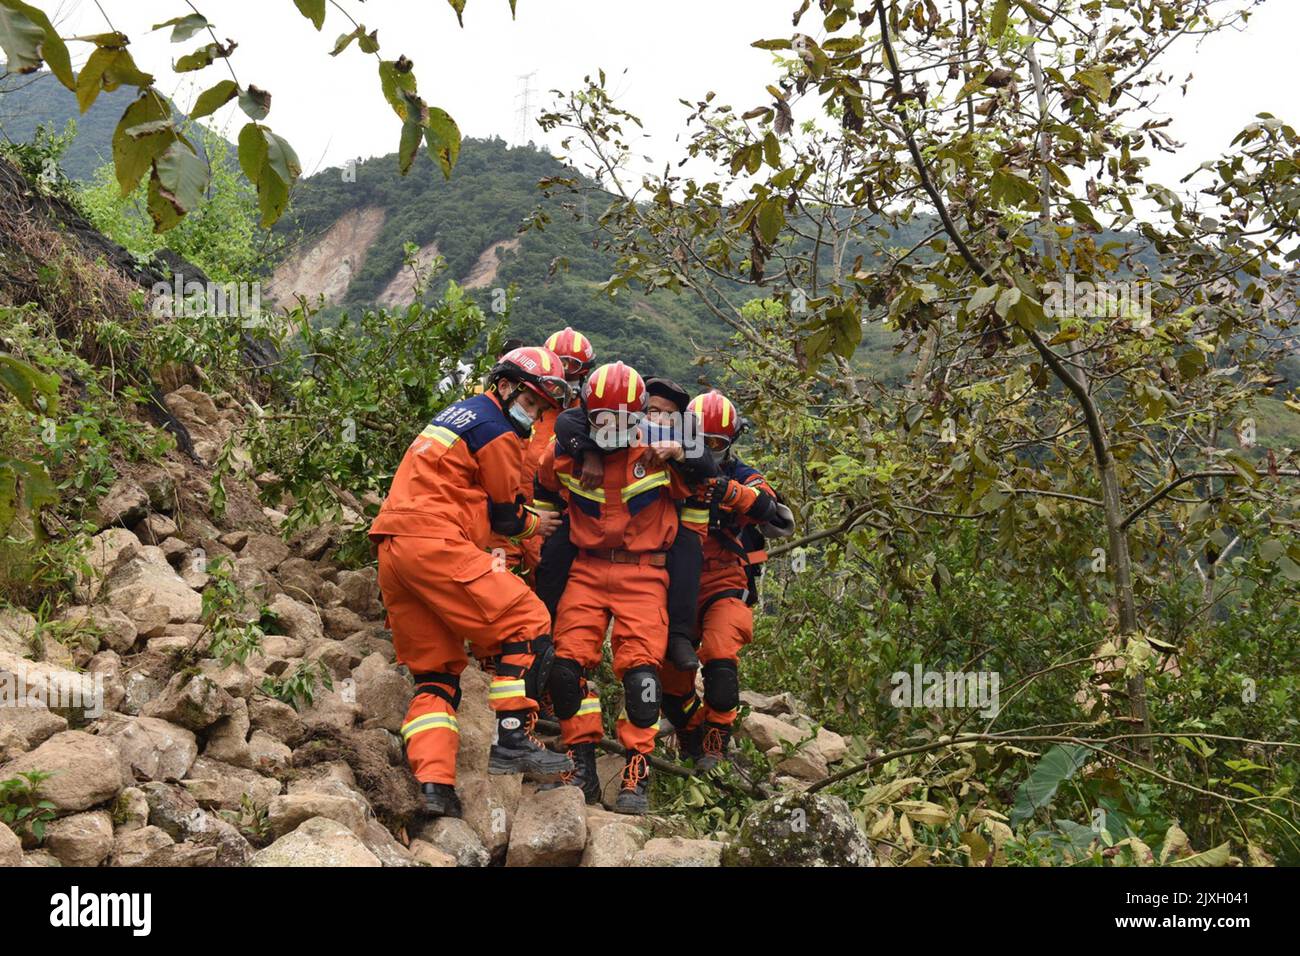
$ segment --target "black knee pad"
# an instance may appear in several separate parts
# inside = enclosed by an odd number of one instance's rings
[[[578,662],[568,658],[556,657],[550,669],[547,687],[551,695],[552,704],[558,718],[568,719],[576,715],[584,695],[582,686],[583,668]]]
[[[630,669],[623,675],[624,695],[624,709],[629,721],[635,726],[641,728],[651,727],[658,721],[662,696],[661,688],[656,668],[648,665],[642,665]]]
[[[525,674],[525,692],[530,699],[537,700],[548,688],[549,676],[555,660],[555,649],[551,635],[545,634],[532,640],[534,656],[533,664]]]
[[[729,659],[707,661],[702,667],[705,700],[713,710],[724,712],[736,709],[740,705],[737,661]]]

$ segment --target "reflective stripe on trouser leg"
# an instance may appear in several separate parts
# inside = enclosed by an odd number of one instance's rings
[[[695,692],[695,671],[683,672],[669,666],[660,666],[660,677],[664,693],[663,714],[677,730],[691,730],[703,721],[702,702]]]
[[[562,741],[567,745],[597,742],[603,738],[603,729],[600,702],[599,698],[584,678],[583,683],[584,696],[574,717],[560,720]]]
[[[510,653],[501,655],[496,665],[496,672],[489,688],[489,704],[494,711],[521,711],[536,710],[538,705],[535,700],[527,696],[525,675],[532,666],[534,658],[533,653]]]
[[[625,713],[620,713],[617,723],[617,736],[619,741],[625,749],[648,755],[653,751],[655,744],[655,739],[659,729],[659,721],[649,727],[638,727],[628,720]]]
[[[459,742],[457,718],[448,701],[432,694],[420,694],[414,698],[407,712],[401,731],[408,761],[416,780],[422,783],[428,782],[455,785],[455,768]]]

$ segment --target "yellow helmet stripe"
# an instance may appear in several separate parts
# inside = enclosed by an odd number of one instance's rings
[[[606,380],[610,367],[609,365],[605,365],[600,368],[595,385],[594,391],[597,397],[603,398]]]
[[[585,342],[584,338],[580,333],[574,332],[573,335],[573,348],[574,352],[579,352],[583,351]]]
[[[729,400],[722,398],[722,413],[721,426],[724,428],[729,427],[731,419],[732,405]]]
[[[636,371],[629,370],[629,377],[627,393],[627,404],[631,405],[634,401],[639,380]]]
[[[560,333],[557,332],[552,334],[546,341],[545,347],[554,351],[557,345]]]

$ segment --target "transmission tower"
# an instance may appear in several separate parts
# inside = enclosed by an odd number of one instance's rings
[[[534,92],[533,79],[539,71],[535,70],[527,74],[517,75],[522,89],[516,98],[520,105],[517,111],[518,133],[517,145],[526,145],[528,141],[532,101]]]

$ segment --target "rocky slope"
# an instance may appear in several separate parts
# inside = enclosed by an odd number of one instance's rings
[[[246,477],[229,482],[228,508],[218,521],[209,513],[204,465],[175,454],[159,465],[135,467],[104,497],[73,605],[40,627],[32,614],[11,610],[0,615],[0,684],[24,705],[0,707],[0,781],[34,770],[49,774],[35,789],[54,809],[44,840],[0,825],[0,864],[110,866],[517,866],[578,865],[715,866],[721,863],[809,862],[863,864],[872,850],[841,800],[797,793],[845,755],[845,741],[799,717],[791,696],[750,694],[741,733],[778,758],[784,741],[802,746],[779,763],[775,785],[788,793],[759,807],[734,843],[684,838],[668,819],[621,817],[600,806],[586,807],[575,787],[541,792],[518,776],[489,776],[486,763],[494,722],[487,704],[487,678],[473,665],[464,673],[458,787],[465,809],[464,820],[426,821],[397,736],[411,693],[410,674],[396,665],[373,568],[345,570],[332,559],[342,529],[331,524],[283,539],[275,530],[284,515],[257,503],[255,483]],[[212,646],[219,624],[204,607],[220,559],[237,585],[240,621],[264,621],[270,632],[243,662],[223,663]],[[211,459],[243,414],[232,398],[183,387],[166,395],[166,405],[191,432],[198,457]],[[285,703],[267,690],[308,664],[321,674],[311,703]],[[599,760],[609,802],[615,796],[621,757],[606,754]],[[809,832],[797,825],[808,818],[820,821]]]

